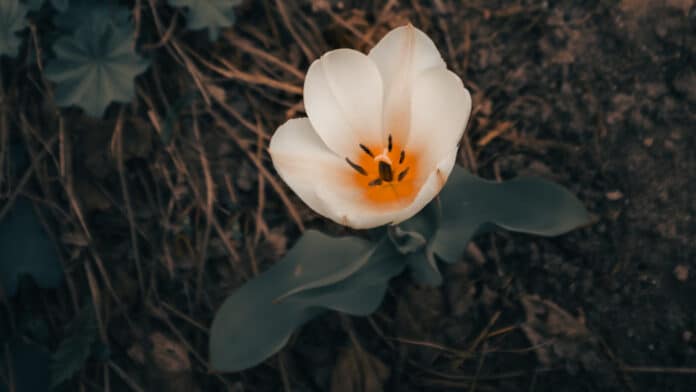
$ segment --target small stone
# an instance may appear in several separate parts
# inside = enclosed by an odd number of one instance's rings
[[[689,267],[683,264],[678,264],[674,269],[674,274],[677,280],[681,281],[679,282],[684,282],[688,279],[689,275]]]
[[[617,190],[615,191],[611,191],[606,193],[605,195],[608,200],[615,201],[622,199],[624,197],[623,193]]]
[[[693,337],[693,333],[691,331],[687,330],[685,330],[682,334],[682,338],[684,342],[688,342],[687,343],[691,341]]]
[[[654,142],[654,138],[650,137],[645,137],[647,138],[643,139],[643,145],[646,147],[650,147],[652,146]]]

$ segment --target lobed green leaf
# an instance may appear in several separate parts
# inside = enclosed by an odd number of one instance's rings
[[[0,57],[4,55],[11,57],[16,57],[18,53],[18,48],[22,42],[17,34],[27,26],[26,15],[29,10],[25,5],[16,0],[2,0],[0,3]]]
[[[99,18],[88,19],[77,28],[71,36],[59,38],[53,46],[56,58],[48,62],[45,72],[47,78],[56,83],[55,98],[58,106],[67,106],[76,105],[84,109],[91,116],[100,117],[111,102],[128,102],[134,98],[135,92],[133,79],[147,68],[148,63],[134,51],[133,29],[130,24],[105,23]]]
[[[50,384],[52,389],[73,377],[84,365],[91,353],[93,344],[96,340],[98,335],[98,329],[95,311],[91,303],[84,307],[80,314],[71,324],[68,329],[68,333],[52,356],[50,364]]]
[[[128,8],[121,6],[114,0],[103,0],[96,2],[93,0],[52,0],[52,4],[59,12],[54,16],[53,21],[56,27],[62,30],[71,32],[86,24],[85,21],[93,21],[101,25],[111,24],[123,28],[129,28],[131,25],[131,12]]]
[[[220,29],[230,27],[235,23],[236,17],[234,10],[235,7],[241,4],[242,0],[168,0],[169,4],[175,7],[187,7],[187,27],[191,30],[195,30],[208,29],[209,37],[211,41],[217,40]]]

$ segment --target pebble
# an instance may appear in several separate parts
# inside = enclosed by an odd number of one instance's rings
[[[674,274],[677,280],[681,282],[686,282],[684,281],[688,280],[689,274],[689,267],[683,264],[678,264],[674,269]]]
[[[605,195],[608,200],[614,201],[622,199],[624,196],[622,192],[617,190],[613,191],[611,191],[606,193]]]

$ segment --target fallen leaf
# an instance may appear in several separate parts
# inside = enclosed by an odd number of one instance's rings
[[[681,281],[679,282],[684,282],[688,280],[689,276],[689,267],[686,265],[682,264],[678,264],[674,269],[674,274],[677,280]]]
[[[191,363],[186,349],[180,344],[171,340],[160,332],[156,332],[150,335],[150,340],[152,344],[152,354],[155,365],[161,370],[169,372],[182,372],[191,370]]]
[[[351,348],[341,352],[331,377],[331,392],[379,392],[384,390],[383,386],[390,375],[390,370],[380,359],[361,349]]]
[[[542,299],[536,295],[524,295],[521,300],[526,314],[526,320],[521,328],[533,346],[539,362],[546,366],[554,365],[558,360],[578,360],[583,361],[596,359],[593,355],[584,355],[594,350],[594,338],[586,326],[582,312],[577,318],[550,300]]]

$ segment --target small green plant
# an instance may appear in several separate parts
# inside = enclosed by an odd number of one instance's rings
[[[306,231],[284,258],[266,272],[246,283],[223,303],[213,321],[210,338],[210,352],[212,368],[221,371],[237,371],[255,366],[282,348],[299,326],[330,309],[359,317],[377,310],[392,278],[407,269],[417,283],[435,286],[442,284],[441,266],[459,261],[469,241],[476,235],[500,229],[545,236],[559,235],[588,223],[590,217],[581,203],[563,187],[539,178],[519,178],[500,183],[484,180],[455,165],[460,140],[471,112],[471,97],[459,78],[447,69],[433,42],[424,33],[410,25],[390,31],[367,55],[346,48],[328,52],[310,66],[305,82],[304,101],[308,118],[288,120],[273,135],[269,149],[274,165],[282,178],[313,210],[340,224],[357,229],[377,229],[371,240],[356,236],[334,238],[314,230]]]
[[[127,10],[110,4],[104,4],[96,8],[93,3],[74,3],[55,18],[56,24],[67,29],[74,28],[70,36],[64,36],[58,39],[52,47],[56,57],[48,62],[45,72],[47,78],[56,84],[55,99],[58,106],[67,106],[76,105],[84,109],[87,114],[100,118],[110,102],[127,102],[134,98],[135,92],[133,79],[147,68],[148,63],[135,52],[133,39],[134,29],[129,19]]]
[[[186,7],[187,27],[191,30],[199,30],[207,28],[210,40],[213,41],[217,40],[220,28],[226,28],[234,25],[236,18],[234,8],[240,5],[243,0],[206,0],[202,1],[194,0],[168,0],[169,4],[175,7]]]
[[[93,20],[75,30],[72,36],[60,38],[53,47],[56,57],[48,63],[45,72],[47,78],[56,83],[55,97],[57,105],[64,106],[76,105],[84,109],[87,114],[99,118],[111,102],[128,102],[134,97],[135,92],[133,79],[147,68],[148,63],[134,52],[132,38],[132,28]]]
[[[27,14],[31,16],[41,12],[53,13],[52,23],[57,30],[57,38],[48,52],[44,76],[55,84],[55,102],[60,107],[77,106],[93,117],[101,117],[111,102],[130,102],[135,96],[134,78],[146,70],[149,63],[136,52],[135,31],[131,18],[131,10],[115,0],[96,1],[88,0],[1,0],[0,5],[0,57],[17,58],[23,39],[22,34],[28,25]],[[217,40],[220,29],[233,26],[236,19],[234,8],[241,4],[241,0],[209,0],[203,1],[181,0],[167,0],[171,6],[185,8],[188,28],[192,30],[208,29],[210,40]],[[50,38],[41,42],[53,42],[55,32],[50,31]]]
[[[0,56],[16,57],[21,43],[21,39],[17,34],[27,27],[26,15],[29,10],[25,5],[16,0],[3,0],[0,4]]]

